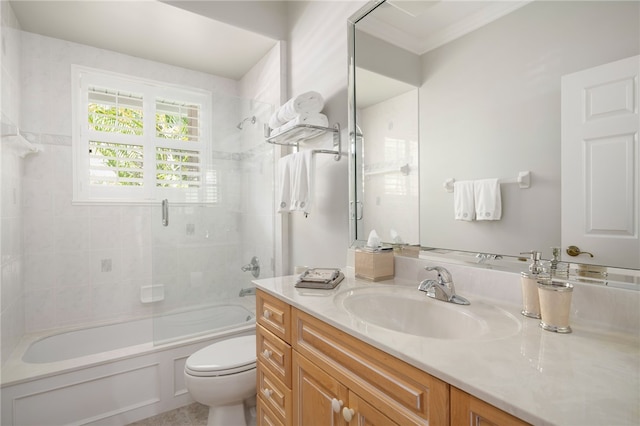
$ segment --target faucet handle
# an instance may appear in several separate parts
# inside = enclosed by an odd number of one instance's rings
[[[446,268],[438,266],[428,266],[424,269],[430,271],[436,271],[438,275],[438,280],[439,284],[447,284],[452,283],[452,277],[450,273]]]

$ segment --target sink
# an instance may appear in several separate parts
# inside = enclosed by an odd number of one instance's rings
[[[363,325],[376,327],[416,336],[440,339],[494,339],[507,337],[517,333],[520,329],[520,322],[511,313],[483,301],[472,301],[470,305],[462,306],[432,299],[425,294],[412,287],[376,285],[376,286],[356,288],[338,293],[334,299],[337,306],[342,308]]]

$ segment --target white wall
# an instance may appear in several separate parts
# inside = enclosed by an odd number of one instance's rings
[[[0,102],[2,138],[0,145],[0,185],[1,189],[0,204],[0,291],[1,307],[0,311],[1,337],[0,346],[1,350],[0,363],[4,363],[25,331],[23,300],[24,287],[23,282],[24,256],[21,235],[24,211],[22,205],[23,188],[21,179],[24,161],[5,139],[3,135],[14,134],[20,123],[20,54],[21,48],[19,25],[8,1],[0,1],[0,19],[1,23],[0,44],[2,46],[0,56],[0,81],[1,103]]]
[[[288,95],[293,96],[312,90],[320,92],[327,99],[324,113],[328,116],[330,125],[337,122],[342,126],[343,152],[347,151],[347,19],[367,2],[363,1],[329,1],[297,2],[288,3],[289,24],[288,65]],[[290,270],[297,265],[324,267],[340,267],[346,265],[346,251],[349,246],[348,179],[348,158],[344,157],[336,163],[331,155],[316,155],[314,207],[307,218],[300,214],[291,214],[289,232]],[[314,142],[314,146],[331,147],[331,136],[324,136],[323,140]]]

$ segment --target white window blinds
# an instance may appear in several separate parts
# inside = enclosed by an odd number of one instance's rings
[[[199,90],[169,86],[154,82],[105,73],[80,67],[74,67],[74,165],[75,172],[74,199],[78,201],[152,201],[166,198],[179,202],[217,202],[217,179],[211,179],[212,166],[207,162],[210,142],[209,130],[203,117],[209,117],[211,95]]]

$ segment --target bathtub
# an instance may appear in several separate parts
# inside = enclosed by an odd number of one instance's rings
[[[5,425],[125,425],[193,402],[182,380],[185,361],[193,352],[214,342],[233,335],[255,334],[254,305],[246,299],[241,303],[216,305],[150,318],[80,329],[68,330],[49,335],[25,336],[2,369],[1,410],[0,424]]]

